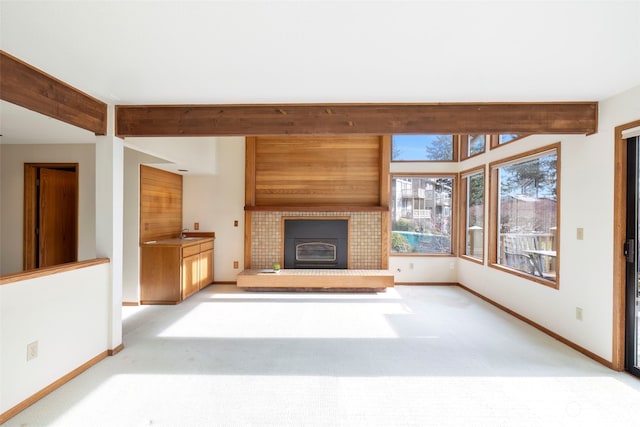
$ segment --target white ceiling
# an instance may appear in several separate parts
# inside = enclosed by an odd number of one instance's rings
[[[560,101],[599,101],[640,84],[640,0],[630,1],[350,1],[71,1],[0,1],[0,49],[109,104],[230,103],[419,102]],[[2,102],[0,113],[2,143],[21,140],[25,130],[14,119],[19,114]]]

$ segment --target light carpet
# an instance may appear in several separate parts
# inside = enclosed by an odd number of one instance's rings
[[[6,426],[352,426],[640,426],[640,381],[627,374],[614,372],[457,287],[397,287],[378,294],[326,293],[252,293],[239,291],[233,286],[210,286],[178,306],[123,307],[125,350],[106,359],[8,421]]]

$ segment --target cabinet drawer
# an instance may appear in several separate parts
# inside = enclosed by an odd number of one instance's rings
[[[211,242],[206,242],[201,244],[200,247],[200,251],[202,252],[208,250],[213,249],[213,241],[209,241]]]
[[[197,254],[200,252],[200,245],[192,245],[194,246],[183,247],[182,250],[182,256],[185,257]]]

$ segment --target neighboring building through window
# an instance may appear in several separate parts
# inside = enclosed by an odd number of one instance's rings
[[[455,147],[457,138],[452,135],[392,135],[392,152],[391,161],[457,161]]]
[[[462,184],[461,188],[463,200],[461,205],[463,210],[461,217],[464,222],[463,227],[464,232],[461,238],[461,254],[483,262],[484,258],[484,232],[485,226],[484,221],[485,199],[485,171],[484,167],[461,173]]]
[[[392,227],[391,252],[395,254],[452,254],[452,206],[454,182],[453,176],[409,175],[407,176],[392,176],[391,191],[391,204]]]
[[[544,282],[557,282],[558,251],[558,222],[559,182],[558,160],[559,156],[559,143],[552,146],[526,153],[520,156],[490,164],[492,179],[492,200],[497,206],[492,206],[491,213],[495,231],[491,237],[491,247],[496,249],[490,255],[492,264],[529,276]]]

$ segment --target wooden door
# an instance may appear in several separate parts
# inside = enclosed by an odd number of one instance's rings
[[[76,173],[72,171],[44,168],[40,168],[40,174],[38,236],[38,267],[43,267],[77,261],[77,186]]]

